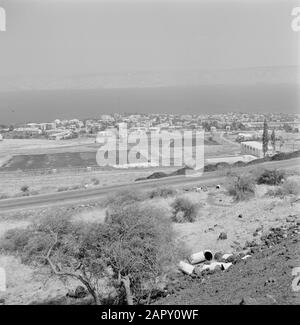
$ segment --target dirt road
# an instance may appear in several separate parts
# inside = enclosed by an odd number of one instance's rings
[[[138,190],[149,189],[159,186],[181,186],[197,184],[198,185],[207,185],[219,183],[225,180],[225,176],[220,176],[220,172],[208,172],[199,177],[195,177],[177,176],[151,180],[143,181],[134,183],[110,186],[94,189],[79,190],[42,195],[27,197],[0,200],[0,212],[22,209],[46,206],[52,206],[81,201],[88,200],[98,197],[103,197],[110,193],[115,192],[121,189],[134,189]],[[260,168],[298,168],[300,165],[300,159],[298,158],[288,160],[269,162],[259,164]],[[245,171],[248,169],[254,168],[253,167],[235,168],[236,171],[241,170]]]

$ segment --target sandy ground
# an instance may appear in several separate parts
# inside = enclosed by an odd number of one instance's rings
[[[95,143],[95,138],[77,138],[79,139],[61,140],[33,139],[5,139],[0,142],[0,149],[1,155],[13,155],[30,154],[53,153],[71,151],[79,151],[85,148],[86,149],[91,145]]]
[[[84,171],[78,172],[65,172],[49,175],[33,175],[21,173],[22,174],[14,173],[1,173],[1,182],[0,197],[3,195],[13,196],[21,193],[21,187],[25,185],[29,186],[29,191],[37,191],[37,194],[43,194],[55,192],[62,187],[72,187],[77,186],[82,187],[86,184],[90,187],[100,187],[133,182],[138,178],[145,177],[155,172],[160,171],[160,169],[148,168],[146,169],[117,170],[105,171],[94,171],[88,172]],[[168,172],[174,171],[174,168],[165,168],[161,171]],[[93,183],[93,179],[97,179],[100,184],[94,185]]]
[[[178,240],[184,243],[190,252],[197,252],[208,248],[214,252],[220,251],[227,253],[238,251],[246,242],[255,239],[254,232],[258,227],[263,231],[280,225],[285,222],[287,216],[299,214],[299,202],[287,197],[283,199],[264,197],[269,186],[259,185],[257,189],[256,197],[248,201],[236,203],[226,193],[224,189],[209,188],[207,192],[188,192],[184,194],[201,206],[195,223],[173,224]],[[25,304],[35,301],[49,299],[66,294],[69,288],[73,288],[75,284],[64,283],[54,278],[49,279],[49,273],[37,274],[36,270],[20,263],[19,259],[9,256],[0,256],[0,267],[4,267],[7,272],[7,290],[4,295],[7,304]],[[0,215],[0,237],[7,230],[16,227],[25,227],[30,223],[46,213],[52,212],[51,208],[34,211],[28,211],[17,215],[13,213]],[[97,204],[74,206],[67,208],[74,222],[80,221],[93,222],[103,222],[105,217],[105,209]],[[144,202],[153,204],[171,212],[170,204],[175,198],[163,199],[159,198]],[[227,232],[227,240],[217,240],[220,232]]]
[[[222,191],[213,190],[208,193],[205,202],[200,210],[197,221],[193,223],[175,224],[174,226],[180,240],[182,240],[193,253],[206,249],[214,251],[221,251],[225,253],[231,253],[240,247],[244,247],[245,242],[253,239],[253,234],[258,227],[264,230],[280,225],[288,215],[298,213],[300,208],[299,201],[294,204],[290,204],[290,198],[281,199],[264,197],[264,194],[267,189],[267,186],[259,186],[256,198],[248,201],[236,203]],[[218,240],[218,237],[221,232],[226,232],[227,236],[227,240]]]

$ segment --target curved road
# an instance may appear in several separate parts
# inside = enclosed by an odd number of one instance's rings
[[[226,179],[226,176],[220,175],[220,171],[215,172],[207,172],[199,177],[175,176],[158,179],[149,180],[111,186],[93,189],[89,189],[64,192],[58,192],[44,195],[40,195],[28,197],[15,198],[0,200],[0,212],[47,206],[45,207],[74,203],[78,204],[80,202],[102,197],[122,189],[139,190],[149,189],[160,186],[171,186],[200,185],[207,185],[221,183]],[[274,168],[298,168],[300,165],[300,158],[295,158],[293,159],[261,163],[257,165],[252,165],[248,167],[235,168],[235,171],[252,169],[259,166],[259,168],[265,167]]]

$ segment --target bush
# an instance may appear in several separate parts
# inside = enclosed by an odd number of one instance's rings
[[[9,197],[9,195],[5,194],[0,194],[0,200],[4,199],[8,199]]]
[[[21,187],[21,191],[24,193],[28,192],[29,190],[29,186],[28,185],[24,185]]]
[[[143,193],[141,193],[135,190],[122,190],[111,195],[107,196],[105,200],[104,201],[104,206],[107,207],[113,208],[115,206],[117,207],[125,205],[131,204],[145,200],[148,197]]]
[[[300,185],[295,181],[291,180],[287,180],[279,187],[273,190],[269,190],[266,194],[268,196],[280,197],[282,198],[288,195],[295,195],[295,196],[299,195],[300,191]]]
[[[249,199],[249,198],[254,196],[255,194],[255,182],[253,178],[249,175],[236,175],[234,176],[230,176],[232,177],[228,180],[226,188],[229,194],[235,198],[235,200],[239,201]]]
[[[283,190],[286,195],[299,195],[300,191],[300,184],[297,182],[292,180],[288,180],[284,182],[282,186],[281,186]]]
[[[149,192],[149,198],[152,199],[158,197],[167,198],[169,196],[173,196],[178,192],[174,189],[170,188],[157,188]]]
[[[16,229],[6,232],[0,243],[0,248],[6,252],[21,256],[23,262],[30,264],[48,266],[56,276],[75,278],[80,281],[93,298],[96,304],[103,302],[101,281],[105,278],[115,290],[115,303],[139,303],[153,292],[157,285],[157,279],[171,269],[181,254],[175,243],[170,219],[158,208],[150,207],[142,207],[138,204],[116,206],[109,221],[103,224],[95,223],[72,224],[69,216],[58,214],[54,216],[47,216],[35,223],[24,229]]]
[[[173,214],[172,221],[180,223],[187,222],[194,222],[197,216],[198,208],[199,210],[199,205],[193,202],[189,199],[186,197],[182,196],[175,199],[175,200],[172,204]]]
[[[91,180],[94,185],[99,185],[100,183],[99,179],[95,178],[92,178]]]
[[[266,170],[258,176],[257,180],[257,184],[278,185],[281,184],[285,179],[285,175],[284,171],[272,170]]]
[[[71,188],[67,187],[60,187],[56,190],[59,192],[67,191]]]

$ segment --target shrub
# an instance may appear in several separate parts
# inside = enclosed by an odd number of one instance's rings
[[[80,281],[94,299],[96,305],[103,301],[101,290],[101,284],[104,277],[115,288],[116,298],[115,303],[140,303],[141,300],[150,295],[157,285],[157,279],[170,269],[181,252],[175,244],[173,233],[169,218],[162,213],[160,209],[152,207],[142,207],[138,204],[118,206],[114,211],[109,222],[103,224],[95,223],[89,223],[75,224],[71,223],[69,216],[58,214],[54,216],[47,216],[35,223],[24,229],[16,229],[6,232],[0,243],[0,248],[7,252],[21,256],[23,262],[30,264],[48,266],[56,276],[75,278]]]
[[[281,184],[284,179],[285,179],[285,175],[284,171],[272,170],[265,170],[258,176],[257,180],[257,184],[277,185]]]
[[[196,218],[199,207],[199,205],[193,202],[189,199],[187,197],[181,196],[183,197],[177,197],[173,203],[172,204],[173,214],[172,221],[180,223],[187,222],[194,222]]]
[[[287,180],[280,186],[275,189],[270,190],[265,194],[268,196],[280,197],[282,198],[288,195],[295,195],[295,196],[299,195],[300,191],[300,185],[295,181],[291,180]]]
[[[9,195],[5,194],[0,194],[0,200],[4,199],[8,199],[9,197]]]
[[[162,187],[163,188],[157,188],[149,192],[149,194],[148,194],[150,199],[158,197],[167,198],[169,196],[173,196],[178,192],[174,189],[170,188],[166,188]]]
[[[60,187],[56,190],[59,192],[68,191],[69,189],[69,187]]]
[[[231,176],[228,181],[226,187],[229,194],[230,195],[234,197],[237,201],[248,199],[256,194],[255,193],[255,182],[253,178],[249,175],[234,175],[236,176]]]
[[[99,185],[100,183],[99,179],[95,178],[92,178],[91,180],[94,185]]]
[[[291,180],[286,180],[281,187],[282,187],[283,191],[286,195],[299,195],[300,191],[300,184],[298,182]]]
[[[113,208],[115,206],[117,207],[125,205],[131,204],[145,200],[148,197],[143,193],[138,192],[135,190],[122,190],[111,195],[107,196],[105,200],[104,201],[104,206],[107,207]]]
[[[28,192],[29,190],[29,186],[28,185],[24,185],[21,187],[21,191],[24,193]]]

